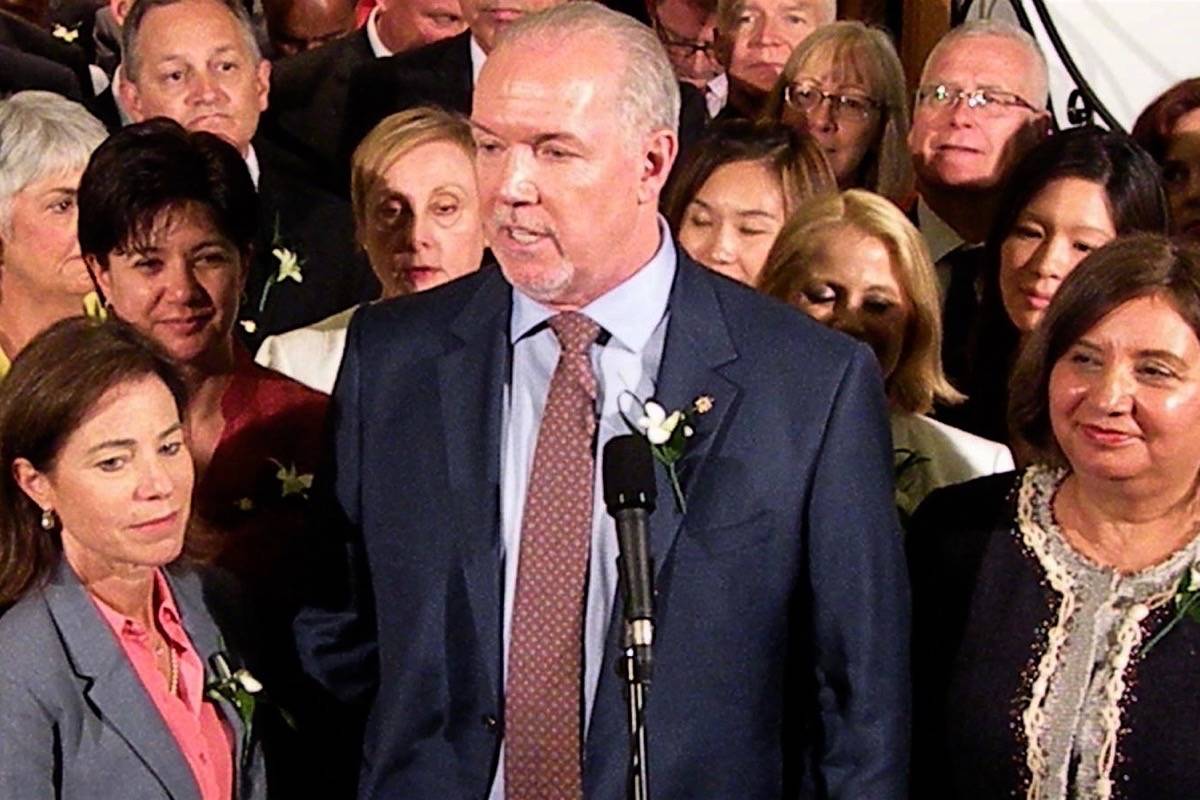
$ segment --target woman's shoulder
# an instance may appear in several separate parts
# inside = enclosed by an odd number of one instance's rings
[[[903,441],[916,451],[924,447],[930,450],[929,456],[940,458],[948,469],[963,474],[960,481],[991,474],[1010,471],[1015,467],[1011,453],[1006,445],[976,435],[923,415],[913,414],[895,414],[892,421],[893,436],[897,447],[901,447]]]
[[[359,307],[353,307],[306,327],[267,337],[260,346],[254,358],[259,365],[281,373],[311,388],[327,394],[331,390],[345,347],[348,328],[352,317]]]

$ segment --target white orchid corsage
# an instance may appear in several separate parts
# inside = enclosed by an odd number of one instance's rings
[[[1158,642],[1180,622],[1186,618],[1196,622],[1200,622],[1200,562],[1194,562],[1180,579],[1172,603],[1175,610],[1174,615],[1168,623],[1151,638],[1142,652],[1143,656],[1149,652]]]
[[[243,767],[248,763],[253,731],[253,720],[258,699],[263,690],[263,685],[246,669],[231,670],[228,657],[222,650],[210,656],[209,663],[215,677],[205,686],[205,696],[215,701],[225,700],[235,707],[245,730],[241,756]]]
[[[270,293],[273,287],[287,280],[291,280],[297,283],[303,283],[303,277],[299,257],[295,251],[281,246],[272,248],[272,255],[277,259],[277,268],[268,278],[263,289],[258,306],[259,314],[263,311]]]
[[[304,499],[308,499],[308,492],[312,487],[314,476],[310,473],[300,473],[293,462],[289,467],[274,459],[269,459],[277,466],[276,478],[280,483],[281,497],[298,496]]]
[[[645,437],[649,443],[652,456],[666,467],[678,511],[686,513],[686,502],[675,465],[685,454],[688,440],[696,433],[693,424],[696,416],[705,414],[712,410],[715,401],[708,395],[701,395],[694,400],[690,407],[669,412],[660,404],[652,399],[643,401],[630,392],[625,392],[640,412],[635,423],[622,411],[622,415],[632,431]]]

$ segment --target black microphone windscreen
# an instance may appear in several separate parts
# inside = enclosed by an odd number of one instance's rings
[[[653,458],[647,439],[637,435],[629,434],[612,437],[603,448],[602,469],[604,499],[609,513],[628,508],[643,508],[650,512],[655,509],[656,487]]]

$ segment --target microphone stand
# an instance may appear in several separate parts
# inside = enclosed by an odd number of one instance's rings
[[[653,623],[647,619],[626,620],[623,647],[623,655],[618,664],[618,671],[625,680],[628,712],[630,761],[628,771],[628,797],[632,800],[650,800],[649,790],[647,756],[647,741],[644,708],[645,696],[651,681],[650,643],[653,635]]]

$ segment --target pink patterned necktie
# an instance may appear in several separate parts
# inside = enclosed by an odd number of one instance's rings
[[[505,717],[505,792],[507,800],[577,800],[582,797],[581,734],[582,633],[585,585],[592,526],[596,382],[589,351],[599,332],[599,325],[578,312],[563,312],[547,322],[560,342],[561,354],[550,384],[536,443],[525,502],[510,636]]]

